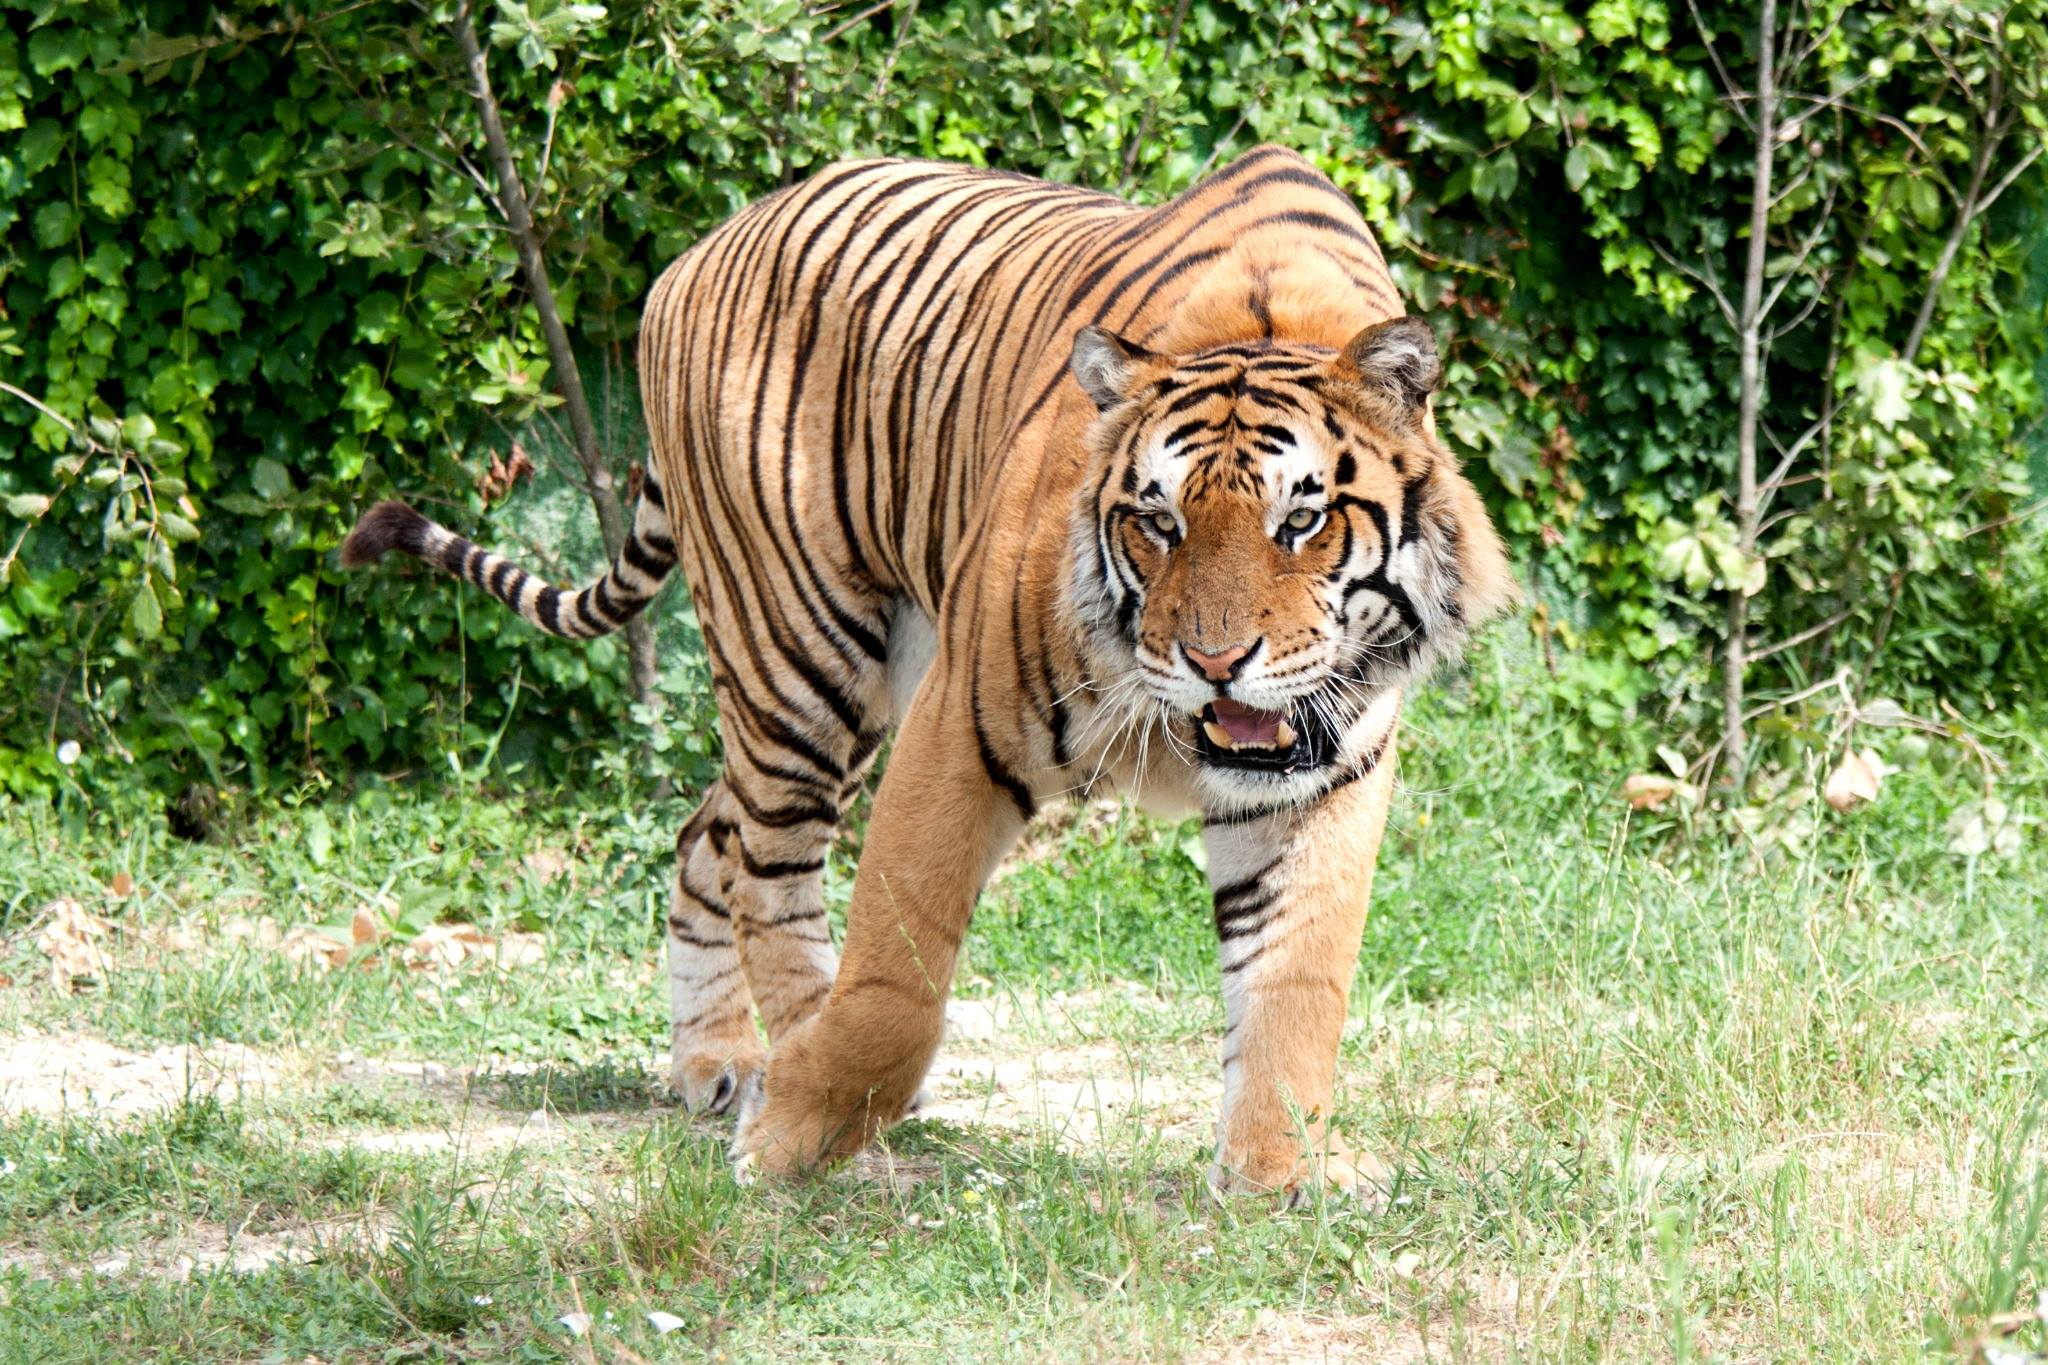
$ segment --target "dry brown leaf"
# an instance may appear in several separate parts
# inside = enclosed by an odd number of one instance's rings
[[[1829,805],[1838,811],[1845,811],[1862,802],[1874,801],[1878,796],[1883,777],[1890,770],[1873,750],[1851,750],[1847,751],[1824,785],[1823,795]]]
[[[221,926],[221,934],[230,940],[245,941],[262,950],[277,950],[284,937],[275,918],[269,915],[253,918],[241,914],[226,919]]]
[[[1686,784],[1673,777],[1649,773],[1640,773],[1629,776],[1622,785],[1621,794],[1635,810],[1658,809],[1674,797],[1687,790]]]
[[[514,931],[507,933],[500,938],[495,956],[496,963],[502,970],[517,966],[538,964],[546,957],[545,937],[537,933]]]
[[[328,969],[339,967],[347,962],[353,949],[352,943],[340,937],[337,932],[324,926],[297,926],[284,935],[278,946],[288,959]]]
[[[368,907],[358,907],[352,918],[350,936],[352,945],[359,948],[373,946],[386,936],[386,930],[373,910]]]
[[[104,979],[111,965],[105,946],[113,931],[110,921],[87,911],[77,900],[62,898],[43,907],[47,920],[36,939],[36,945],[50,960],[50,981],[59,993],[70,994],[78,982]]]
[[[496,453],[491,454],[488,467],[477,479],[476,484],[486,503],[492,503],[508,495],[521,478],[531,478],[536,468],[522,444],[515,440],[511,448],[508,459],[501,460]]]
[[[570,865],[570,858],[564,853],[556,849],[540,848],[521,856],[521,865],[543,885],[550,883],[567,871]]]
[[[544,940],[541,935],[516,931],[507,932],[495,940],[472,923],[437,923],[422,931],[406,947],[406,957],[418,969],[451,970],[471,961],[489,962],[503,969],[539,961],[544,955]]]
[[[405,954],[414,967],[426,969],[452,969],[459,966],[471,953],[472,947],[487,940],[469,924],[436,923],[423,930],[406,945]]]

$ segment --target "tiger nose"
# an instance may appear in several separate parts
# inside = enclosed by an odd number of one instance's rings
[[[1260,642],[1254,641],[1248,644],[1232,645],[1218,652],[1210,653],[1183,643],[1181,647],[1183,653],[1199,672],[1212,681],[1227,681],[1233,678],[1242,661],[1248,657]]]

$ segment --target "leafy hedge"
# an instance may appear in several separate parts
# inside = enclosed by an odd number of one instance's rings
[[[20,794],[71,782],[276,788],[358,768],[435,769],[502,751],[543,775],[587,767],[632,730],[621,650],[557,645],[425,578],[340,576],[331,552],[360,507],[393,489],[570,577],[594,560],[549,414],[545,350],[487,187],[479,125],[439,12],[334,3],[312,6],[0,2],[0,533],[0,788]],[[602,387],[609,450],[623,471],[638,442],[626,357],[642,291],[663,264],[740,205],[836,156],[880,152],[973,160],[1160,197],[1258,139],[1301,147],[1353,193],[1387,239],[1409,297],[1443,325],[1452,362],[1445,426],[1470,451],[1543,603],[1535,619],[1591,729],[1621,725],[1653,693],[1684,715],[1712,643],[1710,594],[1759,570],[1730,555],[1725,489],[1734,411],[1731,337],[1682,263],[1734,259],[1750,155],[1690,20],[1660,3],[1434,0],[1400,6],[1203,0],[1182,6],[942,1],[816,13],[789,0],[596,6],[504,0],[487,10],[493,72],[572,329]],[[1858,9],[1835,29],[1821,61],[1832,81],[1865,81],[1825,158],[1844,190],[1818,259],[1857,267],[1841,308],[1821,307],[1775,353],[1772,413],[1792,429],[1834,392],[1844,414],[1823,466],[1787,494],[1758,611],[1770,634],[1841,621],[1767,665],[1789,681],[1868,654],[1876,683],[1994,706],[2039,690],[2048,593],[2020,448],[2041,396],[2040,164],[1967,236],[1917,364],[1897,359],[1974,147],[1940,62],[1912,45],[1939,11]],[[518,437],[545,477],[508,486],[490,470]],[[674,690],[696,697],[687,633],[666,620]],[[1716,49],[1739,62],[1747,6],[1736,5]],[[1877,115],[1906,110],[1923,156]],[[1792,201],[1782,230],[1803,231],[1814,206]],[[2019,7],[2020,38],[2038,39],[2039,16]]]

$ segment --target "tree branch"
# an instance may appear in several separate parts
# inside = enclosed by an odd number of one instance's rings
[[[1152,123],[1156,113],[1156,95],[1148,95],[1138,127],[1134,133],[1127,151],[1122,176],[1119,183],[1119,193],[1127,191],[1134,174],[1144,141],[1149,137]],[[1180,0],[1171,19],[1163,50],[1162,69],[1170,74],[1172,61],[1191,0]]]
[[[513,235],[551,359],[557,387],[565,402],[573,438],[571,445],[587,479],[608,560],[616,560],[625,543],[625,522],[612,474],[602,452],[573,349],[558,308],[530,210],[489,81],[486,58],[477,41],[469,0],[463,0],[451,23],[453,37],[471,80],[497,181],[497,201]],[[635,695],[643,704],[656,702],[654,638],[643,616],[626,624]]]
[[[1909,364],[1915,361],[1933,319],[1942,289],[1962,244],[1979,213],[1979,200],[1991,162],[2005,134],[1987,126],[1973,163],[1967,189],[1958,203],[1956,218],[1928,279],[1928,283],[1901,355],[1902,359]]]
[[[1718,285],[1707,273],[1680,260],[1652,236],[1648,240],[1654,251],[1671,267],[1704,287],[1718,306],[1731,331],[1739,331],[1740,324],[1736,311]]]
[[[1844,622],[1853,612],[1853,607],[1848,607],[1816,625],[1767,646],[1752,650],[1748,655],[1749,662],[1754,663],[1796,646],[1823,634]]]
[[[1736,84],[1721,59],[1709,28],[1700,13],[1696,0],[1686,0],[1705,49],[1737,117],[1749,131],[1755,132],[1756,125],[1742,106],[1742,100],[1749,95]]]

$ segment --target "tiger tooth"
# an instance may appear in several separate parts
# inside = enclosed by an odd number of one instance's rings
[[[1203,720],[1202,725],[1205,733],[1211,742],[1221,749],[1227,750],[1234,749],[1236,745],[1227,731],[1219,724],[1213,721]]]
[[[1284,749],[1292,746],[1296,738],[1295,733],[1290,725],[1283,720],[1276,725],[1274,747]]]

